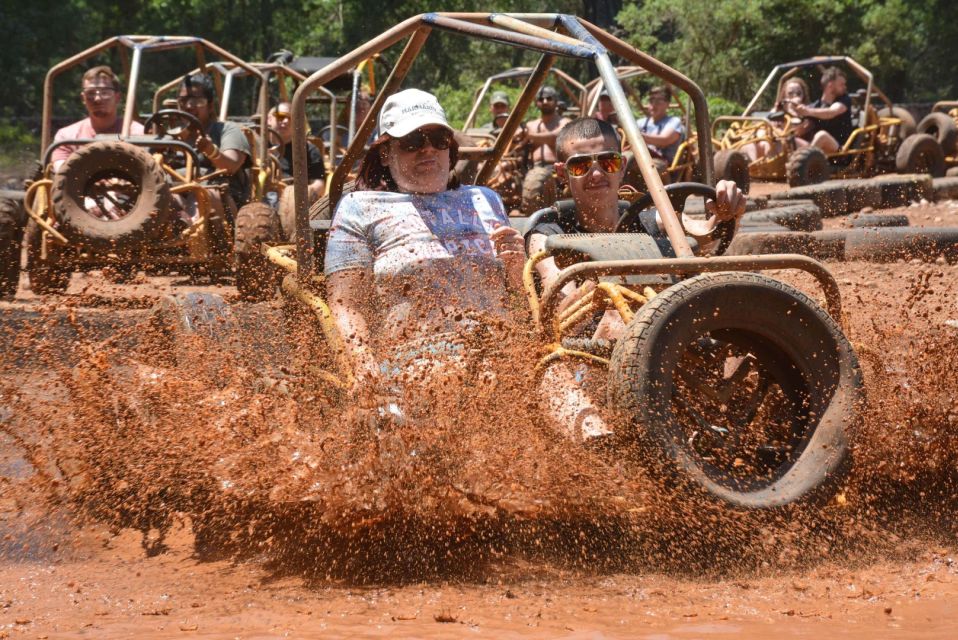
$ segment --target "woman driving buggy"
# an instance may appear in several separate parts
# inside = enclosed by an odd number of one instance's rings
[[[808,119],[802,120],[795,112],[796,106],[810,104],[810,92],[807,84],[802,78],[793,77],[783,84],[774,107],[775,111],[784,112],[785,116],[793,119],[793,129],[795,144],[798,148],[810,144],[803,137],[809,129],[810,123]],[[767,140],[760,141],[743,146],[741,150],[747,155],[751,162],[767,156],[781,152],[781,143],[777,141],[773,143]]]

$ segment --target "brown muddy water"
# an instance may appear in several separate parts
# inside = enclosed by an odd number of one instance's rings
[[[283,325],[279,307],[247,305],[236,337],[220,345],[197,339],[171,349],[142,323],[151,299],[166,287],[142,283],[121,311],[102,305],[96,277],[55,303],[24,299],[1,307],[0,426],[0,638],[237,637],[548,637],[577,638],[954,637],[952,621],[958,609],[958,518],[958,322],[958,266],[902,263],[833,263],[846,307],[848,333],[862,361],[870,403],[855,444],[853,474],[837,499],[820,508],[754,516],[718,510],[653,482],[633,463],[594,454],[554,435],[537,416],[528,366],[530,347],[524,335],[503,335],[494,378],[468,384],[454,374],[432,378],[405,402],[410,414],[430,417],[395,427],[395,438],[384,443],[370,435],[368,414],[342,406],[341,397],[307,373],[306,364],[326,357],[309,331]],[[811,281],[783,272],[777,275],[818,296]],[[909,215],[950,216],[941,206]]]

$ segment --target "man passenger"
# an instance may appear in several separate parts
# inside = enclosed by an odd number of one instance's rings
[[[120,99],[120,84],[118,78],[109,66],[95,66],[85,72],[82,78],[80,97],[88,113],[88,117],[58,130],[54,137],[53,142],[93,138],[99,134],[117,134],[121,133],[123,118],[117,113]],[[54,149],[51,156],[54,170],[58,170],[63,163],[81,145],[73,144],[65,144]],[[130,135],[143,135],[143,125],[135,121],[131,123]]]
[[[672,96],[671,89],[666,86],[655,86],[649,92],[649,115],[639,120],[637,124],[646,143],[652,147],[671,165],[681,143],[685,138],[685,130],[680,118],[669,114],[668,110]]]
[[[794,110],[797,115],[811,119],[811,129],[805,137],[810,139],[810,144],[820,148],[826,153],[836,153],[849,138],[854,128],[851,117],[851,100],[847,94],[847,79],[843,72],[836,67],[828,67],[821,76],[822,96],[810,105],[796,105]]]

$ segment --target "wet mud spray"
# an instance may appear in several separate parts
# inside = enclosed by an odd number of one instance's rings
[[[379,434],[368,413],[346,405],[341,394],[310,372],[327,357],[312,330],[295,323],[255,335],[244,329],[223,342],[193,338],[173,349],[141,319],[111,329],[106,341],[80,325],[71,312],[47,309],[49,317],[3,338],[8,347],[0,376],[3,557],[4,566],[59,557],[92,528],[109,531],[102,540],[135,538],[145,557],[162,558],[171,546],[185,546],[200,564],[225,559],[260,568],[270,576],[295,576],[314,585],[392,585],[453,580],[469,585],[546,576],[669,575],[684,579],[749,580],[819,571],[828,566],[868,567],[875,563],[950,553],[958,527],[958,329],[948,322],[958,316],[954,293],[958,271],[949,265],[847,265],[835,265],[846,305],[848,332],[863,364],[868,398],[861,429],[855,436],[853,473],[838,497],[819,509],[791,509],[763,515],[720,509],[649,480],[636,460],[617,460],[566,441],[545,425],[536,405],[530,338],[501,329],[496,354],[476,353],[474,357],[493,361],[493,378],[462,372],[415,381],[401,403],[410,419]],[[63,325],[72,330],[72,340],[50,340]],[[264,310],[265,318],[280,318],[280,308]],[[791,280],[814,292],[800,277]]]

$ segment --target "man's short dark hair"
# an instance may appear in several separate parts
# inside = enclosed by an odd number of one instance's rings
[[[672,96],[672,92],[671,88],[667,85],[656,85],[651,88],[648,93],[650,98],[654,95],[659,95],[663,97],[667,102],[671,102]]]
[[[568,157],[566,150],[566,145],[577,140],[602,137],[612,142],[615,150],[620,150],[620,143],[618,134],[615,128],[607,122],[590,117],[580,117],[570,122],[562,128],[557,136],[556,143],[557,160],[564,162]]]
[[[826,84],[839,78],[839,77],[848,79],[846,75],[840,68],[833,66],[828,68],[822,73],[821,80],[821,85],[823,88]]]
[[[188,94],[195,87],[200,88],[204,97],[212,103],[215,99],[215,87],[212,78],[207,74],[196,72],[198,73],[189,74],[184,77],[180,85],[181,90],[185,88]]]

